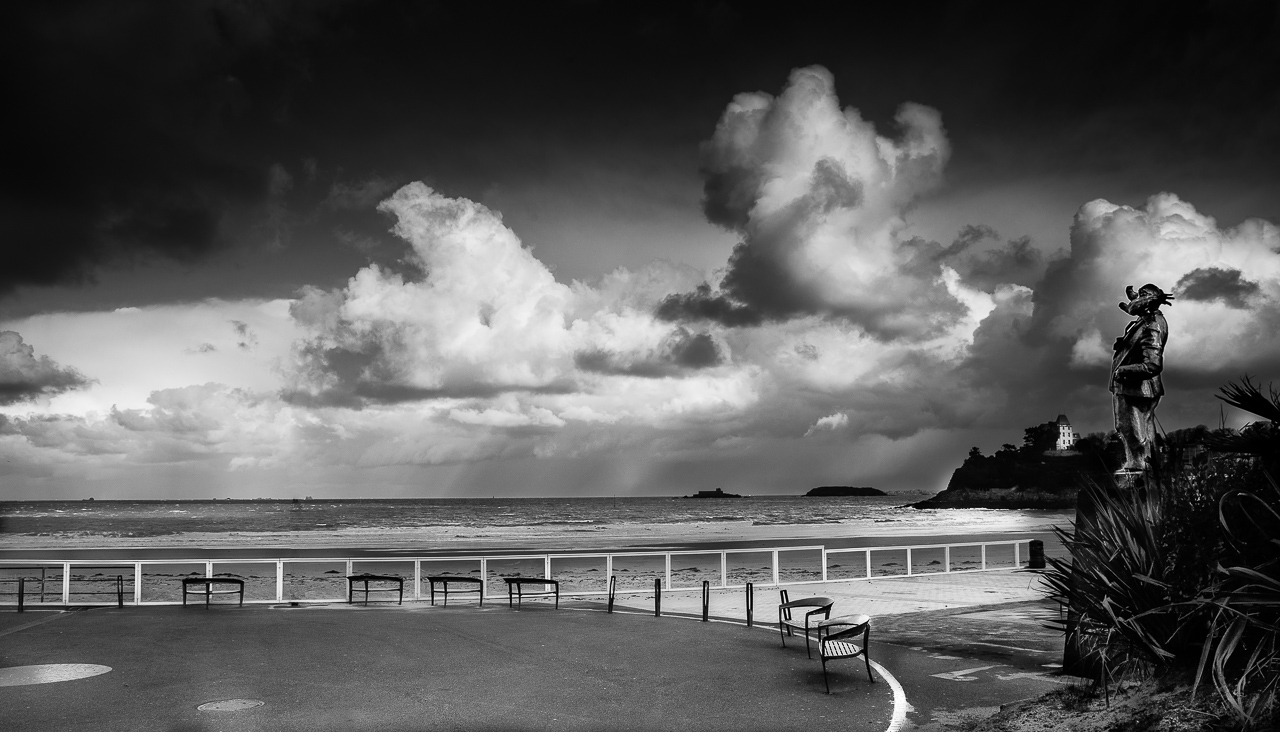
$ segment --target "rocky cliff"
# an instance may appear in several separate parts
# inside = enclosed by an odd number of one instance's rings
[[[1003,451],[991,457],[974,453],[954,472],[946,489],[932,498],[911,505],[917,508],[1074,508],[1079,487],[1087,480],[1105,480],[1109,471],[1107,466],[1097,455],[1065,452],[1034,453]]]

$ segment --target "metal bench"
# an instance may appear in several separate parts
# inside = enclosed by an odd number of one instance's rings
[[[437,582],[442,585],[443,597],[443,603],[446,607],[450,583],[468,585],[475,585],[466,589],[454,590],[455,594],[459,592],[476,592],[479,596],[479,604],[483,606],[484,594],[484,581],[480,578],[461,576],[438,575],[426,577],[430,584],[430,603],[434,605]]]
[[[863,656],[869,679],[874,684],[868,653],[870,616],[863,614],[826,619],[818,623],[818,647],[823,666],[824,684],[829,695],[830,689],[826,665],[829,660]],[[852,642],[861,635],[861,645]]]
[[[187,597],[192,594],[204,596],[206,608],[208,610],[213,595],[232,594],[237,594],[239,599],[238,606],[243,607],[244,580],[236,578],[222,577],[187,577],[182,579],[183,605],[187,605]],[[230,586],[223,589],[215,589],[216,585]]]
[[[789,601],[787,590],[783,589],[780,593],[779,618],[779,628],[782,639],[782,644],[785,648],[785,639],[794,629],[803,631],[806,639],[806,653],[811,659],[810,640],[810,629],[816,630],[817,626],[813,621],[814,616],[821,615],[822,619],[829,618],[834,601],[828,597],[810,597]],[[792,609],[814,608],[805,613],[803,620],[792,618]]]
[[[532,597],[549,597],[554,596],[556,609],[558,609],[559,589],[559,584],[557,580],[545,578],[521,577],[503,577],[502,579],[507,583],[508,591],[509,607],[511,607],[513,598],[516,599],[517,605],[521,602],[524,594],[528,594]],[[522,587],[526,584],[543,586],[541,591],[524,592]]]
[[[352,603],[356,583],[362,583],[364,587],[360,591],[364,592],[364,604],[367,605],[369,601],[369,593],[374,592],[386,592],[395,591],[399,594],[397,604],[403,604],[403,578],[399,576],[389,575],[360,574],[347,576],[348,584],[348,604]],[[394,584],[396,587],[370,587],[371,582]]]

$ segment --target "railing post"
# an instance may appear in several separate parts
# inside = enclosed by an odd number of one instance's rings
[[[746,597],[746,617],[747,627],[752,627],[753,623],[754,599],[754,590],[753,583],[748,582],[745,589]]]
[[[1020,554],[1020,542],[1016,542],[1013,544],[1014,554],[1014,568],[1017,569],[1021,567]]]
[[[869,547],[865,552],[865,559],[866,579],[870,580],[872,577],[872,561],[871,557],[872,551]]]
[[[552,578],[551,563],[551,558],[549,554],[544,555],[544,572],[543,577],[550,579]]]
[[[605,576],[609,579],[608,584],[611,592],[614,578],[613,567],[613,554],[609,554],[605,556],[606,562],[606,571]]]
[[[727,552],[721,551],[720,555],[721,561],[721,579],[720,588],[727,588]]]
[[[68,562],[63,564],[62,591],[62,605],[65,607],[69,605],[70,585],[70,570],[71,564]]]
[[[481,589],[481,599],[488,599],[488,592],[489,580],[487,566],[487,558],[482,556],[480,559],[480,570],[482,582]]]
[[[283,602],[284,582],[284,560],[276,560],[276,602]]]
[[[912,561],[912,548],[907,546],[906,551],[906,575],[911,577],[913,564]]]
[[[944,547],[944,558],[945,568],[944,572],[951,573],[951,557],[950,550],[951,548],[949,544],[948,546]]]
[[[608,592],[607,613],[612,613],[614,608],[616,588],[616,576],[609,575],[608,584]]]
[[[665,580],[667,589],[672,587],[672,556],[670,552],[665,553]]]
[[[420,590],[421,582],[421,559],[414,559],[414,586],[413,599],[415,602],[421,600],[421,594]]]
[[[981,569],[986,571],[987,567],[987,546],[984,542],[981,546]]]
[[[821,580],[824,584],[828,581],[827,570],[828,564],[827,551],[824,546],[820,549],[821,573]]]
[[[771,551],[772,557],[772,578],[774,586],[778,586],[780,583],[779,576],[780,578],[779,567],[779,551],[775,549]]]

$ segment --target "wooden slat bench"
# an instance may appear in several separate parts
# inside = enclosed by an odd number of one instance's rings
[[[389,575],[360,574],[347,576],[349,589],[348,594],[348,604],[352,603],[356,583],[362,583],[364,587],[360,591],[364,592],[364,604],[367,605],[369,601],[369,593],[374,592],[388,592],[395,591],[399,594],[397,604],[403,604],[403,578],[399,576]],[[394,584],[394,587],[370,587],[370,582],[389,584]]]
[[[484,592],[484,581],[480,578],[461,576],[438,575],[426,577],[430,584],[430,603],[434,605],[437,582],[442,585],[443,595],[443,604],[447,606],[447,601],[450,583],[467,585],[468,589],[454,590],[455,594],[459,592],[475,592],[479,594],[479,604],[483,606]]]
[[[528,594],[532,597],[555,597],[555,606],[558,610],[559,584],[557,580],[545,578],[521,577],[502,577],[508,587],[509,608],[512,606],[513,597],[520,603],[524,594]],[[522,588],[525,584],[542,586],[543,590],[525,593]]]
[[[232,594],[238,595],[238,606],[243,607],[244,585],[244,580],[236,578],[222,577],[187,577],[182,579],[183,605],[187,605],[187,597],[192,594],[204,596],[207,610],[213,595]],[[223,590],[214,588],[219,585],[223,586]]]

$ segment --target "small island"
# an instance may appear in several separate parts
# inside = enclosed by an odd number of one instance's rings
[[[719,498],[740,498],[740,494],[726,493],[718,488],[712,491],[700,491],[690,496],[685,496],[685,498],[708,498],[712,499]]]
[[[880,490],[870,487],[836,486],[820,486],[812,489],[805,494],[806,497],[846,497],[855,496],[859,497],[874,496],[887,496],[888,494]]]

